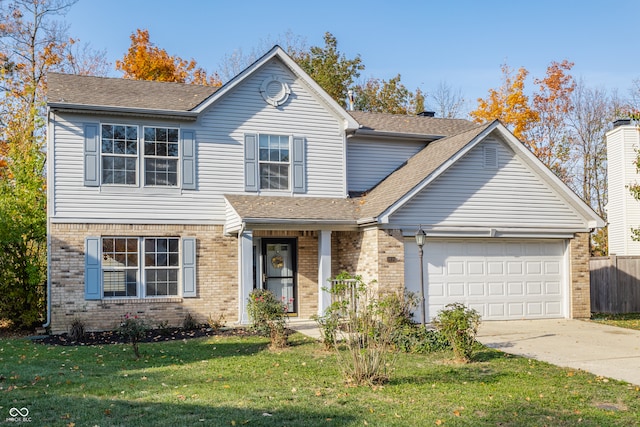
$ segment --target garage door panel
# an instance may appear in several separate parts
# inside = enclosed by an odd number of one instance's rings
[[[565,277],[565,260],[566,240],[521,241],[493,239],[428,239],[424,248],[425,286],[427,317],[432,318],[447,304],[459,302],[478,310],[484,320],[497,320],[550,317],[564,317],[566,309],[566,298],[568,291],[568,282]],[[405,244],[405,280],[407,291],[419,293],[419,271],[417,249],[414,239],[406,239]],[[417,310],[416,319],[420,316]]]
[[[461,260],[459,261],[447,261],[446,266],[446,274],[449,276],[464,275],[465,273],[465,267],[464,269],[465,262]]]
[[[460,297],[465,296],[465,292],[464,291],[465,287],[465,283],[460,282],[462,283],[448,283],[447,290],[447,296],[452,297]]]
[[[488,294],[491,296],[504,296],[505,294],[505,288],[504,283],[500,283],[492,282],[488,284]]]
[[[508,285],[508,295],[517,296],[523,296],[524,294],[524,283],[522,282],[509,282]]]
[[[485,287],[485,283],[483,282],[479,283],[475,282],[470,282],[468,286],[469,290],[469,296],[472,297],[481,297],[486,296]]]
[[[482,261],[468,261],[467,266],[468,274],[472,276],[473,275],[484,275],[485,267],[485,263]]]
[[[492,303],[488,304],[488,309],[489,317],[504,317],[505,315],[505,304],[503,303]]]

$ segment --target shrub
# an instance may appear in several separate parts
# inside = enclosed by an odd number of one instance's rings
[[[83,340],[85,333],[85,326],[83,321],[75,317],[70,326],[69,337],[74,341],[79,342]]]
[[[185,316],[184,320],[183,321],[183,329],[188,330],[194,330],[198,328],[199,326],[194,317],[188,312]]]
[[[117,331],[124,339],[132,344],[136,358],[140,358],[139,348],[138,347],[139,341],[146,336],[147,327],[144,321],[136,315],[132,315],[131,313],[126,313]]]
[[[476,339],[477,332],[480,322],[480,315],[476,310],[468,309],[464,304],[458,303],[448,304],[433,321],[434,326],[447,338],[453,349],[455,357],[458,361],[466,363],[471,361],[474,348],[476,344]]]
[[[440,331],[426,328],[420,325],[412,324],[407,324],[395,330],[393,337],[394,344],[399,351],[410,353],[417,353],[421,354],[445,350],[451,347],[448,341]]]
[[[333,302],[324,315],[317,319],[327,346],[333,346],[336,352],[337,358],[347,382],[358,385],[370,385],[382,383],[388,380],[395,358],[393,339],[394,332],[400,324],[407,322],[410,314],[410,302],[399,294],[389,294],[375,298],[360,276],[353,276],[346,273],[342,273],[332,280],[331,293]]]
[[[247,310],[252,323],[252,328],[259,334],[270,338],[272,348],[282,348],[287,346],[287,334],[286,327],[288,306],[282,301],[277,299],[271,291],[262,289],[256,289],[249,294]]]
[[[159,321],[157,324],[157,328],[161,335],[164,336],[169,336],[171,333],[171,329],[169,325],[169,321],[167,320],[162,320],[164,321]]]
[[[207,324],[212,330],[217,331],[224,327],[226,323],[225,319],[224,314],[220,314],[215,318],[210,314],[207,320]]]

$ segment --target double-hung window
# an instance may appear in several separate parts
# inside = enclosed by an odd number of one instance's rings
[[[138,139],[138,126],[103,124],[101,127],[101,149],[102,171],[102,184],[114,184],[137,185]]]
[[[182,297],[195,297],[195,239],[190,237],[115,237],[95,237],[87,238],[87,253],[85,277],[87,299],[124,298]]]
[[[145,280],[145,292],[146,296],[173,296],[178,295],[179,259],[179,238],[144,238],[145,258],[144,264]]]
[[[177,128],[149,127],[144,127],[144,152],[145,186],[178,186],[179,137],[179,132]]]
[[[100,124],[86,123],[84,127],[84,186],[97,187],[104,185],[116,185],[134,187],[180,187],[187,190],[197,190],[196,142],[194,131],[175,127],[141,126],[129,124]]]
[[[269,135],[261,134],[259,137],[259,165],[260,189],[265,190],[289,190],[289,185],[290,155],[289,136],[277,135]]]

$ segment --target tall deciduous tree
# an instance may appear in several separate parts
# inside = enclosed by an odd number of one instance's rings
[[[531,142],[526,139],[527,134],[535,123],[539,122],[539,115],[529,104],[529,98],[524,92],[525,80],[528,74],[527,70],[521,67],[515,76],[512,69],[508,65],[504,64],[501,68],[503,75],[503,82],[500,88],[496,89],[490,89],[487,99],[478,99],[478,108],[470,113],[473,120],[480,123],[498,119],[513,132],[515,136],[526,144],[531,148]]]
[[[116,61],[116,69],[123,72],[125,78],[139,80],[149,80],[217,86],[221,85],[220,78],[215,74],[210,75],[202,68],[198,66],[195,60],[185,60],[177,56],[169,55],[166,50],[158,47],[151,43],[148,30],[137,29],[130,37],[131,45],[122,60]]]
[[[79,50],[75,49],[79,44],[67,36],[66,26],[55,19],[64,15],[76,1],[70,0],[14,0],[0,4],[0,256],[0,317],[8,317],[18,326],[31,326],[42,316],[44,302],[44,282],[46,275],[46,242],[45,141],[45,108],[46,76],[49,71],[98,71],[106,69],[103,55],[93,52],[86,46]]]
[[[576,86],[574,79],[569,73],[574,64],[566,60],[560,62],[553,62],[547,67],[546,76],[541,79],[534,79],[534,83],[538,85],[539,92],[534,93],[532,108],[539,115],[539,119],[528,133],[526,140],[530,142],[533,153],[562,180],[568,183],[571,178],[567,169],[567,162],[569,158],[569,142],[567,132],[567,117],[574,109],[571,96]]]
[[[325,44],[324,47],[315,46],[311,47],[309,51],[293,52],[292,57],[296,62],[308,74],[337,102],[343,106],[349,90],[360,75],[360,72],[365,68],[359,55],[352,59],[348,59],[344,54],[338,51],[337,46],[337,40],[331,33],[327,32],[324,37]]]
[[[424,110],[424,97],[419,89],[414,93],[408,90],[401,82],[401,76],[399,73],[397,76],[387,81],[374,78],[368,79],[365,83],[356,85],[354,89],[355,95],[355,101],[354,106],[356,110],[374,112],[397,114],[413,114],[418,113]]]
[[[460,89],[454,90],[448,83],[441,81],[433,92],[430,93],[428,97],[427,103],[433,110],[436,114],[437,117],[448,118],[461,118],[465,103],[465,99]]]

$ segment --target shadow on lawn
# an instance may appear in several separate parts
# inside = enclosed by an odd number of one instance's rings
[[[71,396],[52,396],[34,401],[14,401],[15,408],[28,408],[28,416],[32,425],[85,425],[142,427],[183,426],[199,425],[206,426],[229,426],[234,425],[267,426],[300,425],[348,425],[354,421],[354,417],[345,413],[338,408],[311,408],[291,407],[284,410],[271,410],[267,404],[263,407],[248,407],[247,402],[239,400],[236,406],[206,402],[199,402],[188,396],[177,395],[175,403],[157,403],[115,399],[111,397],[102,398]],[[4,411],[0,414],[3,418],[8,415]]]

